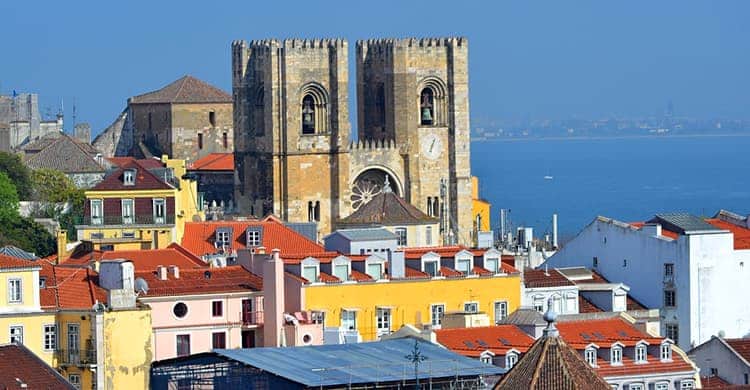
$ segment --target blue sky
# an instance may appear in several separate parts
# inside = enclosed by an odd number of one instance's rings
[[[64,97],[68,120],[75,99],[79,121],[90,121],[95,133],[107,126],[124,107],[128,97],[158,88],[188,73],[230,91],[230,41],[274,37],[343,37],[349,40],[352,53],[356,38],[465,35],[470,39],[471,105],[473,117],[599,117],[611,115],[643,116],[661,113],[670,99],[674,102],[676,114],[707,118],[718,117],[750,118],[750,2],[741,0],[703,1],[682,0],[578,1],[545,0],[482,2],[460,1],[369,1],[342,1],[242,2],[196,1],[167,2],[150,0],[117,2],[101,1],[0,1],[0,25],[4,31],[0,46],[0,90],[6,94],[14,90],[39,92],[42,105],[55,111]]]

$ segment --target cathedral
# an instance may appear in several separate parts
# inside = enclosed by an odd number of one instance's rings
[[[473,238],[468,75],[468,42],[466,38],[412,38],[408,39],[376,39],[356,41],[357,141],[352,140],[349,112],[349,65],[348,41],[341,39],[303,39],[236,41],[232,43],[232,74],[235,150],[235,197],[241,212],[258,216],[272,213],[289,222],[317,222],[319,236],[337,228],[337,222],[348,216],[380,192],[387,181],[392,191],[428,215],[440,220],[441,235],[444,243],[472,244]]]

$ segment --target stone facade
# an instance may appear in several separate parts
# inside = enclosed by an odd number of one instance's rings
[[[235,41],[232,45],[232,64],[235,138],[236,195],[241,211],[259,215],[273,213],[288,221],[318,221],[321,235],[330,232],[337,222],[382,190],[386,176],[394,192],[431,216],[439,217],[445,241],[470,244],[472,240],[472,208],[469,153],[468,44],[466,38],[427,38],[423,39],[377,39],[357,42],[358,141],[351,144],[348,99],[348,43],[343,39]]]

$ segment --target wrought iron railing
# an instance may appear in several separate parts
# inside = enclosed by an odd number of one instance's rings
[[[147,214],[145,215],[123,216],[105,216],[101,217],[87,216],[80,218],[79,217],[75,224],[82,225],[96,226],[101,225],[170,225],[175,223],[175,216],[173,215],[155,216],[151,214]]]
[[[263,315],[263,311],[242,311],[241,314],[243,325],[262,325],[264,320]]]
[[[67,349],[57,349],[56,353],[58,364],[69,365],[88,365],[97,363],[96,358],[96,349],[81,349],[77,350]]]

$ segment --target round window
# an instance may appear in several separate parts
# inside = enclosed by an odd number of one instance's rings
[[[305,334],[303,337],[303,343],[306,344],[306,345],[311,343],[312,341],[312,336],[308,334]]]
[[[176,317],[181,318],[182,318],[187,314],[188,310],[188,309],[185,303],[179,302],[173,307],[173,312]]]

